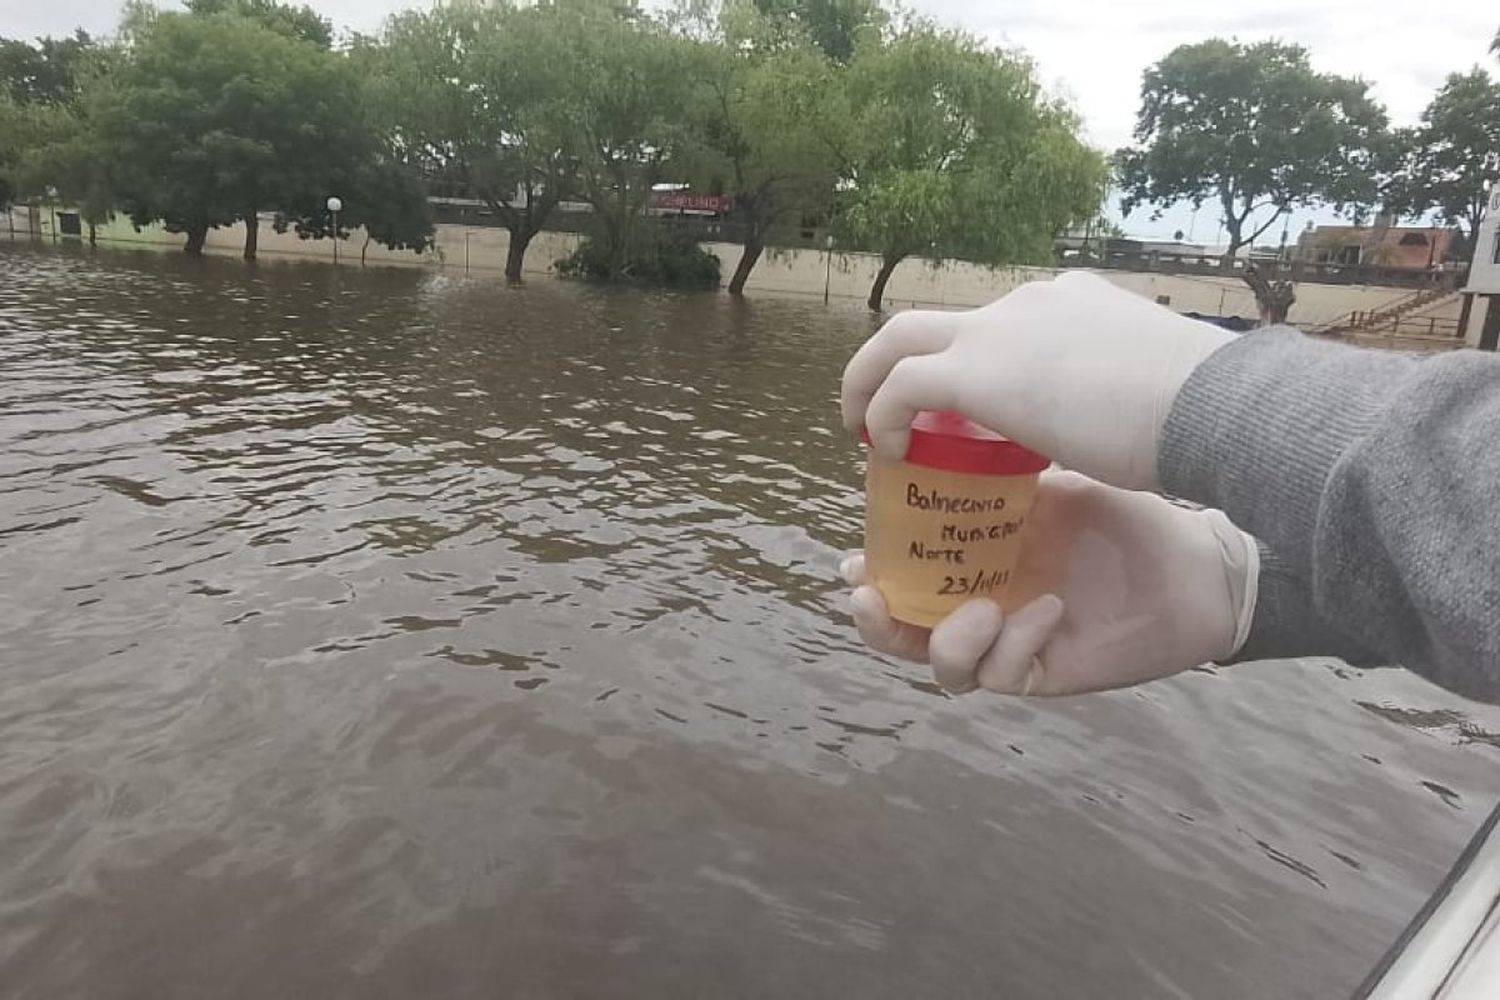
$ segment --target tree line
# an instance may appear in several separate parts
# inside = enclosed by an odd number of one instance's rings
[[[340,196],[339,237],[358,226],[386,246],[424,250],[432,240],[431,194],[481,201],[511,235],[506,274],[519,277],[529,245],[568,201],[590,206],[587,238],[572,267],[602,277],[697,274],[717,285],[718,271],[678,265],[672,255],[701,253],[647,215],[652,190],[667,184],[731,198],[744,246],[728,286],[737,295],[777,230],[811,220],[836,234],[840,246],[881,256],[869,303],[878,309],[891,273],[906,258],[956,257],[986,264],[1049,263],[1055,236],[1098,215],[1111,185],[1127,210],[1186,201],[1216,207],[1229,238],[1227,261],[1295,208],[1329,204],[1360,221],[1378,210],[1407,218],[1431,213],[1472,235],[1500,166],[1500,86],[1480,67],[1450,76],[1414,128],[1393,129],[1364,81],[1316,72],[1305,49],[1276,41],[1250,44],[1215,39],[1175,49],[1145,72],[1133,143],[1109,157],[1084,142],[1077,114],[1045,92],[1028,57],[871,0],[682,0],[664,12],[648,12],[631,0],[453,0],[392,16],[379,34],[335,41],[331,25],[310,9],[268,0],[189,0],[181,13],[132,0],[115,39],[0,40],[0,202],[54,198],[76,205],[90,228],[117,214],[183,234],[188,251],[200,252],[210,229],[245,222],[245,256],[254,257],[261,213],[308,239],[335,236],[326,197]]]
[[[182,233],[189,252],[200,253],[208,230],[242,221],[247,225],[245,256],[254,257],[256,221],[263,212],[311,239],[332,235],[323,200],[335,192],[346,206],[339,229],[362,225],[380,242],[421,249],[432,233],[425,194],[481,200],[511,235],[507,274],[519,277],[528,246],[567,200],[589,204],[588,268],[608,278],[629,274],[660,236],[644,211],[654,187],[670,183],[731,198],[745,245],[729,287],[738,295],[777,227],[812,219],[837,231],[842,245],[878,253],[884,262],[870,298],[877,306],[893,269],[907,257],[947,255],[994,263],[1047,261],[1054,235],[1098,211],[1108,178],[1105,158],[1080,139],[1077,115],[1044,92],[1028,59],[931,22],[890,13],[875,0],[696,0],[654,15],[625,0],[451,1],[394,15],[381,33],[334,46],[330,25],[310,10],[265,0],[190,0],[182,13],[130,4],[119,37],[105,45],[86,38],[4,43],[2,71],[10,93],[0,98],[0,199],[39,198],[52,189],[94,225],[116,213]]]
[[[1367,81],[1315,71],[1306,48],[1275,41],[1250,44],[1213,39],[1178,47],[1144,73],[1133,144],[1115,154],[1115,165],[1127,212],[1138,205],[1211,204],[1220,211],[1230,258],[1296,209],[1330,205],[1360,224],[1379,212],[1393,219],[1431,217],[1461,230],[1469,247],[1477,231],[1489,186],[1500,179],[1500,84],[1481,66],[1450,74],[1412,127],[1391,128],[1385,109],[1371,97]]]

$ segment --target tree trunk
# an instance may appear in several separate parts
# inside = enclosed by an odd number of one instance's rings
[[[88,237],[90,246],[96,248],[97,246],[97,224],[91,220],[88,224],[89,237]]]
[[[256,260],[258,249],[258,213],[252,211],[245,214],[243,220],[246,229],[243,256],[246,261]]]
[[[1229,242],[1226,251],[1221,259],[1221,267],[1225,270],[1233,270],[1238,251],[1243,245],[1240,241],[1237,234],[1229,233]]]
[[[744,288],[752,271],[763,253],[764,247],[763,240],[758,231],[748,237],[728,288],[728,294],[738,297],[743,296]]]
[[[203,254],[207,231],[207,225],[195,225],[186,230],[186,242],[184,248],[185,252],[191,255],[199,256]]]
[[[371,241],[371,237],[367,231],[366,237],[362,245],[360,261],[362,269],[366,266],[366,254]]]
[[[523,229],[511,229],[507,255],[507,259],[504,274],[507,281],[516,282],[522,280],[524,258],[530,243],[535,236],[535,232],[529,232]]]
[[[867,304],[869,309],[874,312],[880,312],[882,308],[885,289],[894,271],[904,256],[883,256],[881,266],[870,292]]]
[[[1250,265],[1243,276],[1243,280],[1252,290],[1255,296],[1261,326],[1285,324],[1290,307],[1295,303],[1295,292],[1293,282],[1286,280],[1269,281],[1255,266]]]

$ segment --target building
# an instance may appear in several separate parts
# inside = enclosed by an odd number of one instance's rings
[[[1454,245],[1456,234],[1453,230],[1440,227],[1400,227],[1391,225],[1385,220],[1377,220],[1374,226],[1317,226],[1304,231],[1298,238],[1296,254],[1298,260],[1325,264],[1364,265],[1404,269],[1430,269],[1441,265]]]
[[[1459,328],[1469,346],[1494,352],[1500,339],[1500,186],[1490,192],[1487,210],[1477,230],[1473,256],[1467,284],[1463,289]]]

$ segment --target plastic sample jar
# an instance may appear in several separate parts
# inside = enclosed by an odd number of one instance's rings
[[[971,598],[988,598],[1006,606],[1005,594],[1021,551],[1022,531],[1036,494],[1039,475],[1051,461],[952,412],[923,412],[913,421],[909,449],[903,462],[885,462],[870,454],[868,463],[865,554],[868,579],[882,594],[894,619],[930,628]]]

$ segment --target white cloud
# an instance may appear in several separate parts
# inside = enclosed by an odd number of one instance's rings
[[[1176,46],[1212,36],[1234,36],[1247,41],[1274,37],[1306,46],[1318,69],[1366,78],[1396,122],[1412,122],[1447,74],[1479,63],[1495,67],[1486,47],[1500,23],[1500,11],[1479,3],[1421,5],[1405,0],[1259,0],[1253,5],[1216,4],[1195,0],[909,0],[912,7],[939,20],[960,25],[995,42],[1024,48],[1037,62],[1041,76],[1053,91],[1070,97],[1084,116],[1090,141],[1109,149],[1129,141],[1142,70]],[[79,26],[99,35],[113,30],[120,6],[115,0],[0,0],[0,35],[15,37],[67,33]],[[399,0],[310,0],[312,5],[342,28],[375,31],[389,13],[401,7],[430,5]],[[1189,227],[1189,212],[1176,211],[1155,224],[1139,212],[1129,220],[1131,230],[1158,235]],[[1203,239],[1216,214],[1206,209],[1199,215],[1196,236]]]

